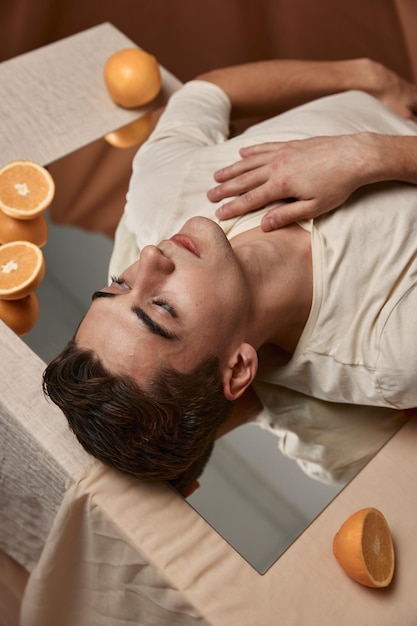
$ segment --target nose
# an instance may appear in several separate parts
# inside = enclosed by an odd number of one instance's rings
[[[165,274],[169,274],[174,271],[175,265],[172,259],[164,255],[162,251],[157,246],[149,245],[143,248],[140,255],[139,265],[139,269],[145,272],[153,270]]]

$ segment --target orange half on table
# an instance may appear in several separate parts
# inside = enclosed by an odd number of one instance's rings
[[[45,272],[45,264],[43,254],[40,248],[36,245],[26,241],[17,241],[0,246],[0,300],[15,300],[25,297],[36,289],[44,278]]]
[[[51,203],[53,199],[55,191],[55,186],[53,178],[45,168],[35,162],[26,160],[11,161],[0,169],[0,209],[8,216],[21,220],[30,220],[40,215]]]
[[[373,507],[367,507],[356,512],[346,520],[334,537],[333,548],[334,555],[345,572],[354,580],[366,586],[376,588],[387,587],[391,582],[394,574],[395,564],[394,549],[390,529],[382,513]]]

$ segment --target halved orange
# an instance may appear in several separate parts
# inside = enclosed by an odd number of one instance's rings
[[[6,323],[14,332],[20,336],[26,335],[33,327],[37,320],[39,312],[39,302],[36,293],[32,292],[24,298],[20,298],[16,300],[0,300],[0,319]]]
[[[161,88],[162,80],[158,61],[153,55],[139,48],[124,48],[111,55],[107,60],[104,67],[104,81],[109,94],[113,101],[124,108],[132,108],[144,105],[152,101],[158,94]]]
[[[42,281],[45,274],[45,264],[43,254],[40,248],[36,245],[26,241],[17,241],[0,246],[0,299],[9,300],[13,300],[25,297],[36,289]]]
[[[394,575],[395,563],[394,547],[389,527],[382,513],[373,507],[367,507],[356,512],[346,520],[334,537],[333,550],[336,559],[347,574],[354,580],[366,586],[376,588],[389,586]]]
[[[0,210],[0,244],[21,240],[28,241],[41,247],[46,244],[48,236],[48,225],[44,215],[39,215],[29,220],[23,220],[10,217]]]
[[[143,143],[150,135],[152,128],[152,114],[147,114],[128,124],[112,132],[105,135],[104,139],[110,144],[115,147],[122,148],[126,148]]]
[[[0,209],[9,216],[19,219],[31,219],[38,215],[50,205],[53,199],[55,191],[55,186],[53,178],[45,168],[38,164],[32,161],[19,160],[10,162],[0,169]]]

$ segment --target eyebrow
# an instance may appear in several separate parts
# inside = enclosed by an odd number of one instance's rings
[[[156,322],[150,317],[147,314],[144,310],[137,306],[132,306],[131,311],[137,316],[139,320],[143,322],[149,330],[151,332],[156,335],[169,340],[178,340],[178,336],[174,333],[169,331],[163,326]],[[92,296],[92,301],[102,297],[117,297],[118,294],[102,291],[95,291]]]

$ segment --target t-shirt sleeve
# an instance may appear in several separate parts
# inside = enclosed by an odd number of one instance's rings
[[[215,84],[204,81],[197,80],[187,83],[171,97],[165,110],[159,121],[157,126],[147,142],[150,146],[162,140],[173,139],[181,139],[188,143],[201,146],[221,143],[228,138],[231,103],[225,92]]]
[[[114,248],[110,265],[110,273],[118,274],[137,259],[141,248],[149,243],[156,243],[166,235],[165,230],[175,233],[175,228],[181,226],[184,220],[179,225],[175,220],[175,200],[180,193],[184,173],[190,165],[194,163],[195,155],[205,147],[225,142],[229,133],[230,101],[224,91],[214,84],[204,81],[191,81],[171,96],[167,106],[154,131],[145,143],[139,149],[134,159],[124,215],[117,229]]]

